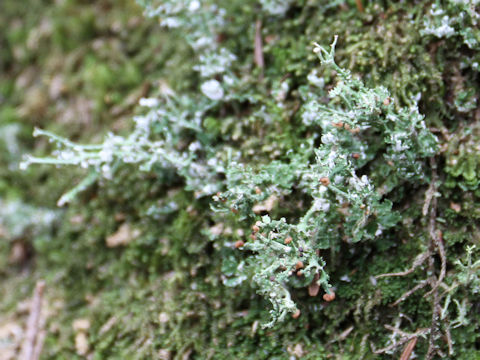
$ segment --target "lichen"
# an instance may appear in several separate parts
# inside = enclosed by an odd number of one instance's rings
[[[82,358],[75,346],[74,319],[88,319],[87,353],[94,358],[243,358],[247,359],[398,358],[404,347],[395,331],[385,331],[385,325],[410,333],[430,328],[434,335],[420,334],[414,350],[418,358],[428,358],[431,337],[434,351],[464,360],[478,356],[478,293],[476,287],[478,248],[478,168],[475,155],[478,144],[478,30],[475,26],[478,2],[440,1],[432,13],[432,2],[363,2],[364,8],[355,1],[316,2],[308,1],[143,1],[147,18],[133,2],[99,1],[91,4],[68,1],[52,4],[32,0],[27,10],[16,1],[6,0],[0,23],[0,39],[6,50],[1,52],[0,125],[6,135],[0,139],[0,203],[17,204],[22,211],[11,211],[2,217],[0,256],[0,311],[3,319],[23,325],[27,314],[17,305],[30,296],[35,280],[45,278],[48,302],[47,335],[42,358]],[[299,224],[307,211],[325,215],[334,236],[319,252],[303,250],[304,275],[287,280],[290,299],[301,312],[299,317],[284,316],[282,324],[264,330],[261,325],[270,322],[271,303],[255,293],[272,274],[262,273],[274,257],[259,259],[265,245],[269,249],[274,235]],[[340,138],[350,157],[342,164],[356,172],[352,182],[337,182],[350,191],[364,185],[373,190],[367,197],[384,217],[372,216],[357,238],[353,234],[361,203],[341,207],[333,194],[308,191],[306,176],[317,172],[328,158],[316,160],[314,149],[325,149],[330,134]],[[17,169],[22,153],[54,162],[53,146],[42,137],[31,138],[33,126],[72,142],[60,144],[74,157],[87,156],[82,163],[90,170],[31,165],[25,173]],[[441,254],[432,239],[429,216],[436,201],[435,240],[441,235],[447,267],[439,291],[440,320],[432,325],[433,302],[429,284],[399,302],[405,292],[427,280],[431,284],[441,276]],[[358,136],[328,123],[337,111],[345,118],[351,109],[368,129]],[[335,57],[338,68],[322,65],[312,51],[313,42],[326,46],[338,35]],[[315,269],[329,275],[318,297],[309,294]],[[377,277],[382,274],[404,272],[430,251],[432,267],[426,261],[405,276]],[[110,248],[107,241],[123,228],[136,236]],[[39,225],[34,216],[55,212],[55,221]],[[388,160],[405,161],[404,173],[389,164]],[[293,245],[311,241],[291,234]],[[333,302],[320,299],[331,290],[336,293]],[[249,238],[255,224],[258,228],[256,243]],[[343,80],[341,72],[349,70],[352,82]],[[416,157],[395,158],[412,150]],[[439,146],[435,149],[430,132],[434,133]],[[373,350],[393,346],[379,355]],[[401,129],[407,136],[391,137]],[[305,269],[316,258],[318,266]],[[388,121],[387,114],[394,115],[398,121]],[[451,336],[453,349],[444,340]],[[5,231],[5,224],[19,232]],[[262,61],[258,61],[260,37]]]

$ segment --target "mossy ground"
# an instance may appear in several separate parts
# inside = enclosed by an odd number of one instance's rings
[[[174,177],[161,180],[125,166],[113,181],[96,183],[46,226],[36,223],[38,214],[55,208],[57,198],[79,180],[81,171],[32,166],[26,173],[15,170],[22,153],[46,154],[51,148],[47,142],[33,141],[30,135],[35,125],[83,142],[96,142],[107,129],[120,133],[128,131],[140,97],[157,95],[165,85],[179,92],[192,90],[198,80],[190,65],[192,52],[177,34],[159,29],[157,21],[143,18],[139,7],[131,1],[61,2],[4,0],[0,17],[0,106],[0,131],[7,135],[0,140],[0,200],[5,203],[17,202],[31,208],[30,220],[14,238],[5,227],[0,228],[0,327],[26,322],[25,305],[37,279],[46,279],[47,334],[42,359],[80,359],[73,321],[82,317],[89,320],[87,356],[92,359],[206,358],[225,359],[286,359],[294,356],[304,359],[381,359],[371,351],[371,343],[380,348],[390,334],[380,325],[393,323],[400,311],[410,318],[401,320],[404,331],[430,326],[431,309],[429,302],[417,293],[396,308],[388,306],[423,277],[421,270],[401,279],[373,280],[375,275],[405,270],[425,247],[427,235],[420,217],[424,199],[407,195],[426,191],[426,186],[402,186],[391,195],[403,217],[402,229],[386,233],[381,243],[366,243],[352,251],[347,245],[325,256],[333,283],[337,286],[337,301],[330,303],[309,297],[305,288],[297,292],[303,316],[266,331],[259,325],[267,320],[269,304],[254,294],[256,290],[248,284],[235,288],[224,286],[225,259],[240,256],[232,249],[219,249],[214,237],[199,230],[212,225],[207,200],[199,201]],[[353,1],[321,10],[306,0],[292,7],[284,21],[264,23],[266,61],[264,79],[257,82],[258,74],[252,71],[252,86],[258,86],[269,114],[280,114],[280,120],[265,132],[257,130],[263,124],[253,117],[241,124],[237,119],[250,113],[239,100],[233,109],[214,110],[204,125],[217,141],[237,141],[245,154],[261,146],[267,154],[277,148],[282,152],[298,145],[298,139],[305,136],[295,110],[300,96],[295,89],[290,93],[285,112],[268,99],[277,83],[288,78],[292,88],[302,84],[312,68],[319,67],[311,51],[311,41],[330,41],[334,30],[340,39],[336,57],[339,65],[348,68],[370,85],[384,85],[391,91],[399,106],[411,105],[413,97],[422,92],[419,104],[429,125],[436,128],[444,147],[438,158],[444,185],[440,189],[439,217],[448,255],[449,271],[453,271],[455,259],[464,257],[465,244],[479,244],[478,225],[478,112],[459,113],[453,94],[464,88],[478,98],[478,73],[465,79],[460,55],[471,51],[445,39],[434,43],[416,32],[415,24],[421,22],[430,2],[373,2],[361,13]],[[453,330],[456,359],[480,358],[478,295],[468,312],[470,324]],[[139,231],[138,237],[125,246],[110,248],[105,241],[124,224]],[[241,17],[232,19],[231,32],[255,23],[255,7],[246,4]],[[169,198],[177,204],[175,209],[153,216],[147,214],[152,205],[162,208]],[[5,336],[0,343],[0,355],[16,348],[14,336]],[[427,340],[420,339],[416,351],[420,358],[426,354]],[[25,254],[12,261],[12,250],[19,242]],[[243,51],[253,53],[253,44],[241,44]],[[464,167],[449,166],[454,160],[466,163]],[[240,238],[235,231],[230,235],[232,242]],[[326,72],[327,87],[334,77]],[[239,45],[225,33],[226,41]],[[237,0],[231,6],[243,7]]]

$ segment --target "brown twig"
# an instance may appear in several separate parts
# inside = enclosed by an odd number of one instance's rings
[[[445,334],[448,346],[449,354],[451,357],[454,354],[453,349],[452,341],[450,331],[448,326],[447,325],[445,332]]]
[[[436,191],[436,184],[433,178],[434,176],[436,179],[436,174],[435,177],[432,173],[432,180],[425,194],[425,201],[422,210],[422,214],[423,216],[427,216],[430,205]]]
[[[429,272],[432,274],[430,278],[432,289],[424,296],[433,295],[432,302],[432,312],[430,332],[429,344],[426,356],[426,360],[431,360],[437,352],[436,339],[438,335],[439,326],[438,324],[439,316],[441,312],[441,308],[439,304],[441,299],[438,292],[439,285],[441,284],[445,275],[446,261],[443,244],[439,238],[436,229],[437,203],[437,199],[434,195],[436,191],[437,173],[435,160],[431,157],[430,162],[432,170],[432,175],[431,184],[429,190],[432,194],[430,206],[430,217],[428,227],[430,238],[430,248],[436,247],[441,258],[442,265],[440,274],[437,280],[435,282],[435,266],[433,257],[429,257]]]
[[[426,252],[421,254],[416,257],[410,269],[400,272],[392,273],[388,273],[375,276],[377,279],[385,277],[404,276],[413,273],[416,268],[423,264],[426,259],[430,256],[430,252],[428,251]]]
[[[424,335],[426,332],[427,334],[429,330],[428,328],[417,330],[417,332],[413,333],[409,333],[401,330],[397,327],[395,327],[387,324],[383,326],[386,328],[386,329],[398,334],[403,337],[405,337],[412,338],[413,336],[417,336]]]
[[[442,233],[438,230],[436,230],[437,202],[437,199],[434,195],[437,189],[436,186],[438,176],[437,176],[435,159],[431,158],[430,163],[432,170],[432,177],[430,187],[428,193],[432,193],[431,197],[430,216],[428,229],[431,241],[438,251],[441,261],[441,270],[438,278],[436,282],[432,287],[432,288],[424,297],[428,296],[438,289],[440,285],[445,277],[446,271],[446,258],[445,249],[443,244]],[[425,206],[424,211],[425,213]]]
[[[359,12],[364,12],[364,8],[362,2],[362,0],[355,0],[357,8]]]
[[[393,307],[396,306],[401,302],[403,301],[411,295],[416,291],[424,287],[428,284],[428,281],[427,280],[423,280],[413,288],[406,292],[392,304],[389,306]]]
[[[256,23],[255,30],[254,51],[254,59],[256,66],[260,68],[261,70],[260,76],[260,80],[263,79],[264,60],[263,53],[263,47],[261,30],[262,26],[261,20],[257,20]]]
[[[417,331],[414,333],[407,333],[402,331],[397,328],[387,325],[385,325],[385,328],[401,335],[402,337],[399,341],[381,349],[375,350],[374,351],[375,354],[382,354],[394,349],[419,336],[425,335],[429,333],[431,329],[421,329]]]
[[[415,337],[411,339],[409,343],[405,346],[404,351],[403,351],[399,360],[409,360],[415,346],[419,338]]]
[[[44,341],[46,336],[46,332],[45,330],[41,330],[38,334],[36,343],[34,347],[33,352],[32,360],[36,360],[40,359],[40,357],[43,347]]]
[[[43,341],[39,336],[39,328],[41,311],[43,295],[45,286],[45,282],[43,280],[39,280],[36,284],[31,304],[25,337],[22,347],[20,359],[25,360],[35,360],[39,357],[42,345],[39,340],[43,343]]]
[[[40,316],[38,328],[39,330],[38,334],[33,351],[33,354],[32,359],[35,360],[39,360],[43,347],[46,336],[45,326],[46,320],[45,316]]]
[[[439,295],[437,290],[433,291],[432,309],[432,313],[430,333],[429,344],[427,352],[425,359],[430,360],[434,357],[438,350],[436,343],[436,339],[438,336],[439,328],[438,324],[439,314],[441,310],[439,304],[440,300]]]
[[[446,256],[444,247],[443,242],[440,231],[434,231],[434,228],[432,228],[433,233],[430,234],[431,237],[437,249],[440,256],[441,262],[441,267],[440,274],[437,280],[430,291],[423,296],[426,297],[430,295],[437,290],[440,285],[445,277],[446,273]]]

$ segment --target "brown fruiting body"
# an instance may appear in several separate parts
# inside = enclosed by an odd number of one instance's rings
[[[450,209],[451,209],[457,213],[459,213],[461,210],[461,205],[457,203],[451,202],[450,203]]]
[[[288,245],[289,244],[291,243],[293,239],[291,239],[293,238],[289,236],[284,240],[284,244]]]
[[[327,186],[330,184],[330,179],[327,177],[322,177],[321,176],[320,181],[322,184],[322,185]]]
[[[332,291],[329,292],[331,293],[327,293],[323,295],[323,299],[328,302],[330,302],[334,300],[335,298],[335,293]]]
[[[301,312],[298,308],[296,312],[292,314],[292,318],[296,319],[299,318],[300,314],[301,316]]]
[[[234,248],[239,248],[244,246],[244,242],[242,240],[238,240],[239,241],[236,241],[234,246],[236,247]]]

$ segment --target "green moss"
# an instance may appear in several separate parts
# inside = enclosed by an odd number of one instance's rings
[[[449,139],[447,150],[445,155],[446,159],[446,165],[445,170],[449,176],[445,186],[452,187],[458,186],[463,190],[477,190],[480,180],[478,175],[480,172],[480,165],[478,157],[478,150],[480,146],[480,131],[477,121],[471,125],[460,126],[451,136]]]

